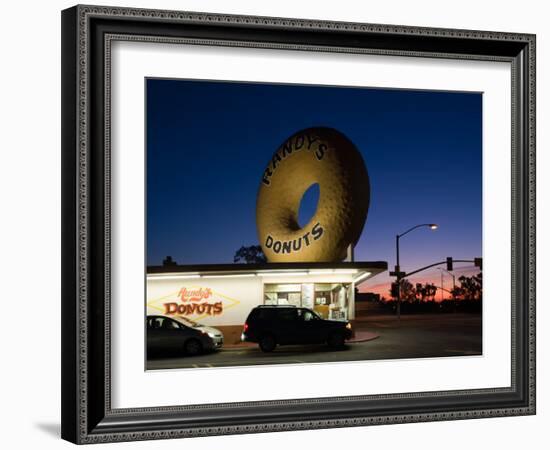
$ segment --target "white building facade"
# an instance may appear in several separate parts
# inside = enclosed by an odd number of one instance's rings
[[[255,306],[266,305],[289,304],[312,309],[321,317],[333,320],[353,320],[355,316],[355,288],[361,283],[387,269],[387,262],[348,262],[335,264],[317,263],[305,263],[257,265],[237,264],[232,265],[172,266],[149,267],[147,277],[147,315],[181,316],[202,324],[218,328],[224,332],[226,343],[237,343],[244,323],[250,312]]]

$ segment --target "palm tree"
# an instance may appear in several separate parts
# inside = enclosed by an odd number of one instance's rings
[[[460,290],[464,299],[473,300],[481,300],[482,296],[482,274],[480,273],[471,277],[465,276],[459,277],[459,281],[461,285]]]
[[[429,301],[434,301],[436,293],[437,293],[437,288],[434,284],[430,283],[426,283],[425,287],[426,291],[426,300]]]

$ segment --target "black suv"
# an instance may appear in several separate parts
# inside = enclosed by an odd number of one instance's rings
[[[279,306],[263,305],[254,308],[250,313],[245,323],[241,339],[243,341],[258,343],[261,350],[265,352],[272,352],[277,345],[304,344],[317,344],[326,343],[333,348],[340,348],[344,346],[345,340],[350,339],[352,335],[350,322],[327,320],[323,319],[310,309],[297,307],[290,305]]]

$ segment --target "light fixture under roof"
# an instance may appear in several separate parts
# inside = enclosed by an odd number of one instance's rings
[[[221,278],[239,278],[252,277],[257,276],[253,273],[246,273],[244,274],[229,274],[209,275],[203,275],[200,277],[206,279]]]
[[[285,277],[302,276],[306,276],[309,274],[306,272],[257,272],[258,276],[269,277]]]
[[[184,279],[195,279],[200,278],[200,274],[174,274],[170,275],[148,275],[148,279],[153,281],[158,280],[163,280]]]
[[[354,274],[358,272],[358,270],[356,269],[314,269],[307,272],[311,275],[325,275],[344,274]]]
[[[353,280],[355,284],[367,278],[371,275],[371,272],[365,272]]]

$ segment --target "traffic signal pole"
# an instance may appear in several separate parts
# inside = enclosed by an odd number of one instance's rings
[[[396,297],[397,303],[397,310],[398,324],[400,324],[400,303],[401,297],[400,293],[401,287],[400,281],[404,278],[406,274],[400,271],[399,250],[399,239],[403,236],[418,228],[423,227],[428,227],[433,230],[437,229],[437,224],[432,224],[425,223],[413,226],[403,233],[396,235],[396,262],[395,271],[390,273],[390,276],[396,276],[397,282],[397,293]]]
[[[403,276],[409,276],[439,265],[442,265],[447,263],[447,259],[446,261],[442,261],[428,265],[416,270],[407,273],[403,273]],[[481,261],[480,263],[481,258],[477,258],[474,260],[461,260],[453,259],[453,262],[468,263],[474,263],[475,267],[480,267]]]
[[[459,262],[462,263],[474,263],[474,265],[482,270],[482,258],[480,257],[473,260],[458,260],[451,257],[447,257],[446,260],[431,264],[407,273],[400,271],[399,246],[399,238],[408,232],[396,236],[396,264],[394,272],[390,272],[390,276],[396,276],[396,295],[397,307],[396,309],[399,326],[400,324],[401,288],[401,280],[404,278],[436,266],[446,264],[447,266],[447,271],[453,270],[453,263]],[[453,278],[453,290],[452,295],[454,296],[456,291],[455,276],[450,272]],[[443,278],[441,281],[441,292],[443,292]],[[441,274],[442,278],[443,274]]]
[[[400,236],[396,234],[396,263],[395,270],[397,281],[397,295],[396,299],[397,303],[397,313],[398,323],[400,326],[400,297],[401,283],[400,285],[401,277],[400,267],[399,254],[399,242]]]

